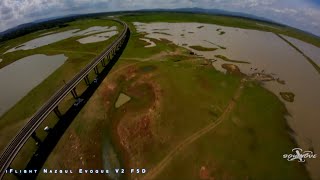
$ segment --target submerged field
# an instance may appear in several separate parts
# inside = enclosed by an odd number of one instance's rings
[[[319,41],[290,29],[281,27],[260,26],[255,22],[242,19],[201,15],[177,14],[152,14],[121,16],[120,18],[128,23],[132,32],[129,42],[121,58],[65,133],[43,167],[49,169],[72,169],[75,173],[60,175],[40,174],[38,179],[89,179],[106,179],[106,175],[77,174],[77,169],[105,169],[126,168],[126,173],[122,175],[110,173],[109,179],[227,179],[311,179],[304,163],[289,162],[281,156],[292,151],[297,145],[291,135],[292,131],[285,118],[289,113],[279,97],[262,87],[263,83],[253,76],[245,75],[228,63],[237,63],[248,64],[246,59],[235,60],[221,55],[217,57],[224,60],[224,67],[228,67],[226,74],[217,70],[211,60],[193,53],[184,45],[179,46],[167,39],[147,38],[157,45],[148,48],[149,42],[140,39],[145,38],[146,34],[138,31],[135,22],[194,22],[269,31],[295,37],[320,47]],[[47,79],[32,91],[12,109],[0,119],[2,149],[6,141],[15,134],[11,129],[15,130],[22,126],[23,120],[30,116],[62,83],[78,71],[106,46],[112,39],[104,42],[81,46],[74,45],[74,39],[70,38],[61,42],[45,47],[24,52],[18,51],[16,57],[5,61],[12,62],[16,59],[35,53],[42,54],[51,50],[60,51],[69,57],[66,63]],[[78,26],[84,28],[91,26],[116,25],[104,20],[87,20],[70,23],[68,30]],[[229,48],[218,44],[214,47],[193,46],[189,48],[206,53]],[[15,46],[33,38],[42,33],[38,32],[9,43]],[[147,174],[129,174],[130,168],[147,168]],[[154,30],[157,35],[169,35],[162,32],[167,30],[158,28]],[[217,34],[223,38],[228,35],[228,30],[221,34]],[[67,52],[66,47],[79,53]],[[198,25],[198,29],[206,28]]]

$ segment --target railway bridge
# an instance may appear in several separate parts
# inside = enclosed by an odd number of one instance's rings
[[[0,157],[0,179],[3,179],[7,170],[12,169],[11,165],[15,158],[26,143],[30,138],[34,138],[34,143],[38,146],[38,150],[49,148],[43,144],[44,142],[37,136],[36,131],[39,127],[48,117],[52,113],[56,114],[59,119],[58,124],[56,129],[48,129],[48,136],[50,134],[59,128],[59,121],[62,127],[67,128],[68,123],[63,123],[65,115],[75,117],[74,108],[79,112],[86,102],[90,97],[119,58],[125,48],[130,36],[130,30],[127,24],[119,20],[112,19],[123,25],[123,31],[118,35],[117,39],[110,44],[105,50],[88,64],[50,98],[29,120],[11,141],[3,151]],[[72,110],[64,114],[58,109],[62,102],[70,93],[75,100],[71,108]],[[86,83],[87,89],[82,94],[78,94],[76,87],[82,82]],[[95,72],[96,78],[90,80],[89,73]],[[14,174],[20,179],[29,179],[18,173]],[[33,157],[30,161],[38,162],[37,157]],[[39,165],[43,165],[45,159],[43,160]],[[48,137],[48,140],[54,139],[53,137]],[[56,139],[57,142],[60,138]],[[57,135],[57,133],[52,133]]]

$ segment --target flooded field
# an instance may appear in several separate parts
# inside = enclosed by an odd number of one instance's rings
[[[30,91],[44,80],[64,63],[68,58],[62,54],[60,55],[49,56],[38,54],[27,57],[21,59],[1,69],[0,70],[0,80],[1,84],[0,93],[0,116],[12,107]]]
[[[315,46],[311,44],[309,44],[298,39],[293,38],[288,36],[282,35],[282,37],[283,37],[293,44],[295,46],[305,53],[308,56],[312,59],[313,59],[315,63],[320,64],[320,48]]]
[[[286,106],[290,114],[287,118],[289,124],[294,131],[296,139],[300,147],[306,150],[313,149],[316,154],[320,154],[320,138],[319,134],[320,120],[320,77],[318,73],[308,61],[297,51],[273,33],[220,26],[211,24],[191,23],[134,23],[138,32],[143,33],[147,33],[146,38],[165,39],[171,41],[177,45],[185,47],[196,54],[212,61],[212,65],[219,71],[226,72],[222,67],[222,64],[228,63],[237,65],[243,73],[250,75],[258,73],[271,76],[271,80],[264,83],[264,87],[274,93]],[[287,37],[290,41],[312,58],[319,64],[319,49],[296,39]],[[308,168],[314,178],[320,178],[320,172],[317,170],[320,165],[320,159],[308,161]],[[294,102],[287,101],[280,96],[284,91],[294,95]],[[200,46],[207,49],[212,47],[213,51],[202,51],[189,48],[193,46]]]
[[[12,52],[20,50],[28,50],[37,48],[51,44],[59,41],[73,37],[79,36],[90,35],[97,33],[100,33],[108,31],[116,31],[117,27],[113,26],[112,27],[104,26],[94,26],[84,30],[80,31],[80,29],[75,29],[57,33],[52,34],[43,36],[32,40],[25,43],[12,48],[5,52],[6,53]]]
[[[77,40],[79,42],[82,44],[94,43],[108,40],[108,39],[117,34],[119,33],[116,31],[108,31],[110,32],[106,32],[98,34],[97,34],[90,36]]]

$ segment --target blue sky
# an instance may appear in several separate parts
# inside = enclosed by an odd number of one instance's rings
[[[173,8],[190,7],[211,8],[248,13],[263,17],[311,32],[320,36],[320,0],[0,0],[0,32],[20,24],[43,18],[52,17],[76,13],[85,13],[109,11],[145,9],[156,8]]]

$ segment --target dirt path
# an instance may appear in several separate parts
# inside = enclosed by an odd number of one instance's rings
[[[195,56],[184,54],[182,53],[181,49],[177,49],[174,51],[163,51],[157,54],[155,54],[147,58],[127,58],[125,57],[121,59],[131,60],[135,60],[144,62],[145,61],[156,60],[160,60],[160,59],[165,57],[167,56],[171,56],[178,55],[183,56],[187,58],[195,58]]]
[[[185,148],[189,145],[196,141],[198,139],[214,129],[225,120],[232,111],[234,108],[236,104],[236,102],[239,98],[240,97],[246,81],[244,78],[241,82],[232,99],[222,114],[216,121],[212,123],[200,130],[188,137],[181,142],[173,149],[168,153],[164,159],[160,162],[143,177],[142,180],[149,180],[153,179],[161,172],[165,169],[165,168],[176,155]]]

